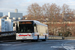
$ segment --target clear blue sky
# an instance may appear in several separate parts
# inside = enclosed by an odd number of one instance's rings
[[[46,3],[51,3],[49,4],[55,3],[60,6],[63,6],[61,5],[66,4],[70,6],[70,8],[75,9],[75,0],[0,0],[0,12],[3,12],[4,15],[7,15],[9,11],[10,12],[14,12],[16,8],[17,10],[18,8],[18,12],[24,13],[22,14],[25,15],[27,14],[27,7],[33,3],[38,3],[40,6]]]

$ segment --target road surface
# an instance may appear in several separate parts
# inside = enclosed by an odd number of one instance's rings
[[[0,42],[0,50],[75,50],[75,40],[46,40],[48,41],[44,41],[34,42],[28,41],[22,42],[18,41],[14,42]]]

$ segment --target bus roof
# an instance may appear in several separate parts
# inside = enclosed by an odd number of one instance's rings
[[[18,20],[21,21],[32,21],[38,25],[40,25],[47,26],[47,25],[35,20]]]

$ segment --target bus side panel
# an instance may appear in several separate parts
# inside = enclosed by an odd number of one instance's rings
[[[45,39],[45,36],[44,35],[45,33],[44,28],[45,30],[44,26],[40,25],[37,25],[38,35],[39,33],[39,39]]]
[[[48,39],[48,30],[47,26],[39,25],[37,25],[37,29],[39,34],[39,39],[45,39],[45,35]]]

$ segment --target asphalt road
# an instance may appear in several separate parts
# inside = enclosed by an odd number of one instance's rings
[[[46,40],[48,41],[43,41],[35,42],[27,41],[23,42],[17,41],[19,42],[0,42],[0,50],[75,50],[75,40]]]

